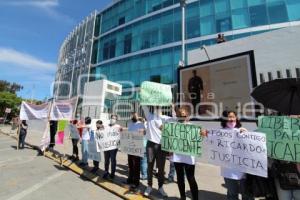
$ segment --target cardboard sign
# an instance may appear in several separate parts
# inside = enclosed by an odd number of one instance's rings
[[[169,85],[162,84],[146,81],[141,84],[140,100],[140,104],[142,105],[159,106],[170,106],[172,103],[172,97],[171,86]]]
[[[105,129],[100,131],[96,130],[95,138],[97,150],[97,152],[101,152],[111,150],[116,149],[119,147],[120,143],[120,132],[118,128],[110,127],[105,127]]]
[[[92,160],[98,161],[99,162],[101,161],[101,157],[100,152],[97,151],[97,146],[95,138],[95,134],[93,130],[90,136],[90,140],[88,144],[89,159]]]
[[[161,141],[162,149],[166,151],[171,152],[188,155],[195,156],[201,156],[202,150],[202,145],[203,139],[200,134],[201,128],[200,126],[190,124],[178,123],[167,123],[163,125],[162,137]]]
[[[144,136],[143,132],[125,131],[124,130],[121,134],[120,147],[121,151],[130,155],[136,155],[134,156],[144,157],[145,150],[144,145]]]
[[[295,162],[300,162],[300,118],[293,118],[282,116],[259,116],[258,130],[266,134],[267,138],[268,156],[275,159],[280,160]]]
[[[220,129],[216,130],[210,130],[208,136],[204,141],[203,148],[204,148],[202,157],[200,161],[205,162],[219,166],[236,170],[242,172],[256,175],[258,176],[267,177],[267,155],[266,138],[264,133],[254,132],[246,132],[240,133],[239,129]]]

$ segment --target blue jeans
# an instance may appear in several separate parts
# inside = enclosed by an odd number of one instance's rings
[[[109,169],[110,161],[111,163],[111,176],[114,176],[115,175],[116,167],[116,158],[118,150],[119,149],[115,149],[113,150],[109,150],[104,152],[105,162],[105,173],[108,173]]]
[[[88,164],[88,140],[82,140],[81,146],[82,154],[82,162],[86,164]]]
[[[141,161],[141,166],[140,170],[141,172],[142,178],[147,178],[147,170],[148,166],[147,161],[147,156],[145,151],[144,156]]]
[[[227,189],[227,200],[239,200],[239,196],[238,196],[240,192],[241,185],[245,183],[244,182],[243,180],[237,180],[226,178],[224,178],[225,182],[225,185]],[[246,194],[242,193],[242,200],[254,200],[254,198]]]
[[[168,179],[170,180],[174,180],[175,174],[176,170],[175,172],[175,167],[174,163],[170,161],[170,170],[168,175]]]

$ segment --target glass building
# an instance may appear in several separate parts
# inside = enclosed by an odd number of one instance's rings
[[[145,80],[171,84],[176,84],[178,63],[181,59],[182,20],[181,13],[180,0],[116,0],[106,8],[95,14],[76,28],[64,43],[60,52],[59,67],[56,80],[72,82],[72,91],[70,97],[78,95],[78,75],[87,72],[89,81],[105,78],[112,81],[131,81],[136,88]],[[204,45],[215,45],[218,33],[223,33],[228,41],[276,29],[300,24],[300,0],[188,0],[186,7],[186,34],[185,42],[187,51],[198,48]],[[74,46],[74,38],[86,38],[83,42],[92,53],[74,55],[81,46],[82,39],[78,39],[78,44]],[[69,66],[67,72],[62,72],[66,54],[73,55],[73,60]],[[79,28],[91,23],[89,30],[93,30],[93,34],[89,31],[81,33]],[[55,94],[63,94],[60,88],[56,87]],[[78,69],[77,60],[83,68]],[[124,88],[129,87],[124,83]],[[90,34],[81,36],[79,34]]]

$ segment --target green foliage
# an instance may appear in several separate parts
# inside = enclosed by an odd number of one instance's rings
[[[3,91],[9,92],[15,94],[17,94],[15,93],[23,89],[23,86],[16,83],[11,83],[7,81],[3,80],[0,80],[0,92],[5,92]]]
[[[11,111],[10,116],[14,116],[19,114],[19,108],[21,104],[22,100],[22,99],[15,94],[14,93],[3,91],[5,92],[0,92],[0,116],[3,116],[6,108],[10,108],[12,109],[12,113]]]

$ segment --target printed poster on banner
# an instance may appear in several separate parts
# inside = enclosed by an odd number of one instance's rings
[[[157,83],[146,81],[144,81],[141,85],[140,99],[140,103],[141,105],[158,106],[170,106],[172,103],[172,95],[171,86],[169,85]]]
[[[137,156],[140,157],[144,157],[145,150],[144,143],[144,136],[143,132],[133,131],[124,131],[121,133],[120,146],[120,150],[125,153],[131,155]]]
[[[300,163],[300,118],[294,118],[283,116],[260,116],[258,124],[258,130],[266,134],[267,138],[268,156],[274,159]]]
[[[254,132],[245,132],[241,133],[239,129],[217,129],[215,130],[210,130],[207,138],[205,138],[203,146],[204,151],[200,161],[223,167],[233,169],[242,172],[259,176],[264,177],[268,177],[267,158],[267,154],[266,137],[264,133]]]
[[[89,154],[88,152],[89,158],[90,160],[94,160],[99,162],[101,161],[101,157],[100,152],[97,151],[97,144],[95,138],[95,134],[93,130],[90,136],[90,140],[88,144],[88,148]]]
[[[21,105],[20,114],[20,120],[34,120],[47,119],[48,115],[49,108],[49,104],[47,103],[39,105],[31,104],[23,101]]]
[[[163,150],[180,154],[195,156],[200,157],[202,153],[202,148],[203,138],[200,133],[201,129],[201,127],[196,125],[191,124],[177,123],[165,123],[163,126],[161,141],[161,145]]]
[[[99,152],[101,152],[116,149],[118,149],[120,144],[120,132],[119,128],[112,127],[108,126],[109,127],[105,127],[105,129],[100,131],[96,130],[95,138],[97,150]]]

